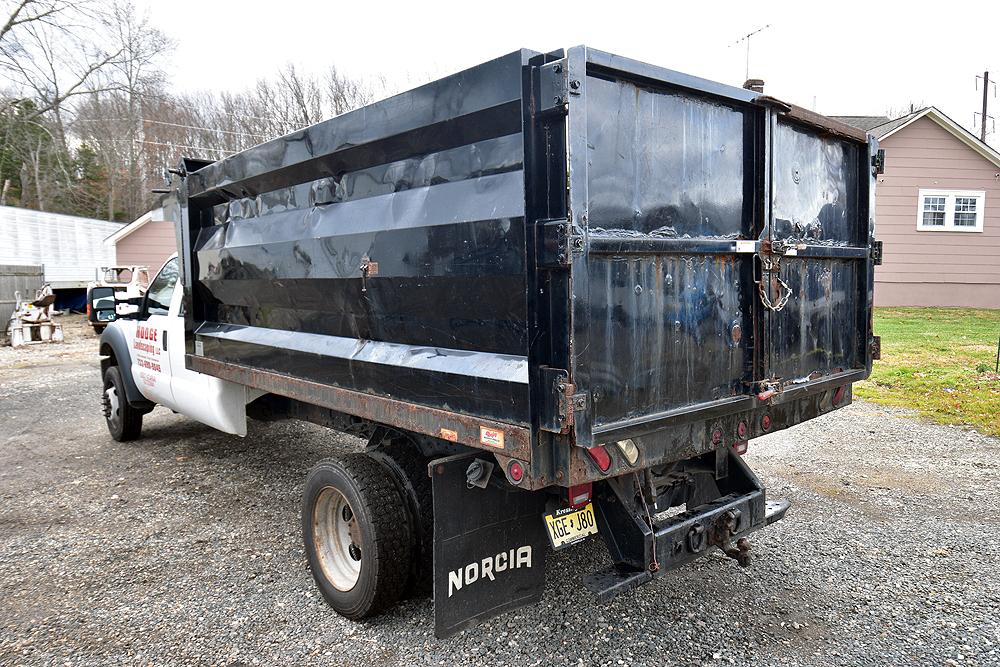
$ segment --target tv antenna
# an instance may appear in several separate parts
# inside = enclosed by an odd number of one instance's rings
[[[750,50],[751,38],[756,35],[771,27],[771,24],[767,24],[745,35],[732,44],[730,46],[736,46],[744,42],[746,43],[746,70],[745,79],[749,79],[749,70]]]

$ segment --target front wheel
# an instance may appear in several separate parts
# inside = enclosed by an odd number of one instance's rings
[[[102,407],[108,429],[113,439],[119,442],[123,442],[137,439],[140,435],[142,426],[142,414],[128,403],[120,370],[117,366],[111,366],[105,371],[103,384]]]
[[[357,620],[378,614],[397,602],[403,593],[411,568],[414,529],[402,491],[387,468],[365,454],[352,454],[340,458],[321,461],[307,475],[303,499],[302,526],[307,559],[316,583],[327,602],[341,615]]]

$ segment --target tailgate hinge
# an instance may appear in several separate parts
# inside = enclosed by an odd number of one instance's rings
[[[585,247],[584,238],[581,229],[566,219],[550,219],[539,221],[536,226],[538,236],[537,241],[537,265],[541,267],[562,268],[570,266],[574,255],[582,253]]]
[[[567,65],[566,58],[538,67],[538,94],[537,107],[539,113],[545,114],[553,112],[566,114],[569,95],[578,95],[579,82],[576,82],[576,87],[571,89],[568,79]]]
[[[880,240],[874,240],[870,250],[871,257],[875,266],[879,266],[882,265],[883,257],[883,242]]]
[[[539,427],[544,430],[555,433],[569,433],[574,424],[576,413],[586,410],[586,394],[577,394],[575,385],[569,381],[569,374],[566,370],[547,367],[540,367],[542,385],[549,389],[543,396],[543,408],[541,412]]]
[[[871,157],[872,172],[873,176],[876,176],[884,173],[885,167],[885,149],[878,149]]]

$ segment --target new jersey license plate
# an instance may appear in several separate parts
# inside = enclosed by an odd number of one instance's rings
[[[544,516],[549,537],[554,549],[558,550],[576,543],[591,535],[596,534],[598,530],[592,503],[588,503],[585,507],[575,510],[568,508],[561,509]]]

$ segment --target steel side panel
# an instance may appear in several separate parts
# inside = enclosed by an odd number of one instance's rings
[[[373,405],[407,404],[406,410],[380,410],[375,421],[440,437],[444,422],[432,428],[435,416],[458,415],[470,425],[460,427],[459,441],[478,447],[478,422],[522,429],[531,423],[526,362],[528,345],[527,284],[522,119],[522,68],[531,53],[517,52],[275,140],[189,174],[182,197],[187,363],[238,374],[259,373],[279,384],[366,401]],[[334,409],[373,419],[372,414],[351,403]],[[412,408],[428,410],[419,420],[406,415]]]

